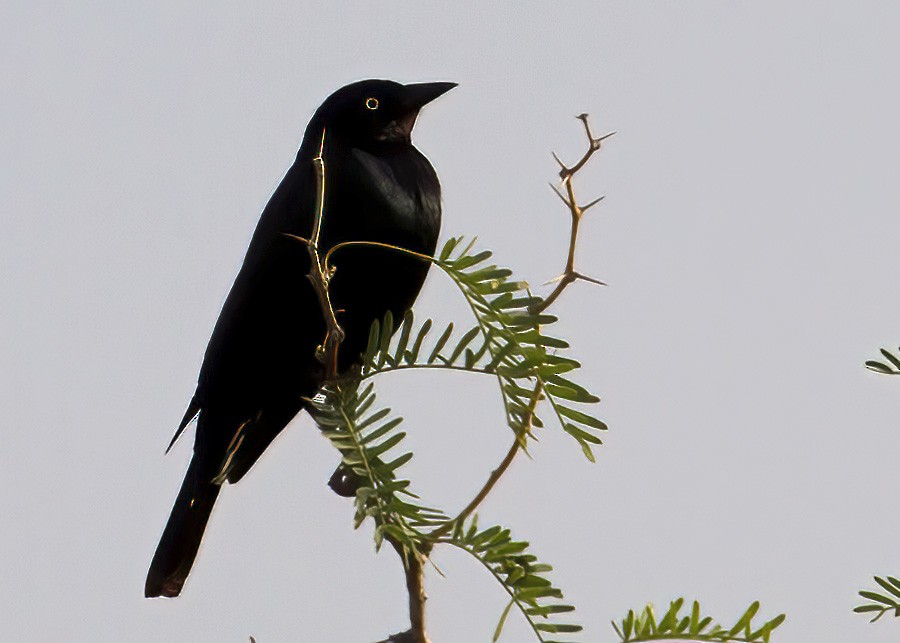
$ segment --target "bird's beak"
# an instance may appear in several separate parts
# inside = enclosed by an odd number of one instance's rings
[[[455,87],[457,83],[416,83],[411,85],[403,85],[403,92],[400,97],[400,117],[393,120],[379,132],[377,138],[381,141],[409,141],[412,135],[412,129],[416,122],[421,107],[429,103],[442,94],[445,94]]]
[[[457,83],[447,82],[434,82],[428,83],[407,84],[403,88],[401,101],[405,109],[411,111],[416,111],[428,103],[457,86]]]
[[[420,109],[425,105],[456,86],[456,83],[446,82],[410,84],[403,86],[400,102],[401,116],[389,123],[378,135],[378,139],[384,141],[409,141]]]

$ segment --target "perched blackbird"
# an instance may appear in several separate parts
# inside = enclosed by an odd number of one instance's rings
[[[149,570],[145,587],[146,597],[177,597],[193,565],[206,524],[223,482],[238,482],[322,383],[325,369],[314,353],[326,335],[323,314],[308,276],[310,265],[306,246],[287,235],[309,238],[313,226],[317,188],[313,159],[318,155],[324,131],[325,197],[320,243],[322,252],[342,241],[378,241],[432,256],[440,228],[440,184],[431,163],[411,144],[411,132],[420,108],[456,85],[443,82],[404,85],[384,80],[367,80],[348,85],[332,94],[316,111],[305,132],[297,157],[262,213],[240,271],[223,306],[205,354],[196,389],[172,444],[194,417],[198,417],[193,456]],[[390,311],[395,319],[401,318],[413,303],[424,282],[430,264],[388,249],[354,245],[334,253],[336,271],[330,285],[331,302],[346,336],[340,347],[338,365],[341,372],[353,366],[366,346],[370,324]]]

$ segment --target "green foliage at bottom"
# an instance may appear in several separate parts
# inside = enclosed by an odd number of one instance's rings
[[[466,525],[458,524],[450,537],[439,541],[466,551],[484,565],[509,594],[511,599],[498,624],[492,641],[498,641],[509,612],[513,606],[517,606],[531,627],[538,640],[544,643],[565,643],[561,640],[544,638],[549,634],[568,634],[581,632],[582,626],[556,620],[559,614],[574,612],[575,607],[562,602],[563,594],[545,575],[553,567],[538,561],[537,557],[528,552],[529,542],[512,540],[509,530],[498,526],[479,529],[477,516]]]
[[[673,640],[682,641],[705,641],[721,643],[735,642],[748,643],[769,643],[771,632],[785,620],[785,615],[781,614],[761,625],[754,626],[752,622],[760,606],[758,602],[754,602],[737,621],[732,627],[726,627],[714,623],[712,618],[702,614],[701,607],[697,601],[693,602],[690,614],[681,614],[685,602],[682,597],[671,603],[666,613],[660,618],[656,617],[652,603],[636,614],[632,609],[620,623],[613,622],[613,627],[623,643],[640,643],[646,641]]]

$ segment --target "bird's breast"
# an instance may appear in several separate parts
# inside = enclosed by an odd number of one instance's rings
[[[413,243],[417,246],[414,250],[423,251],[428,249],[420,246],[436,236],[440,213],[440,190],[436,174],[427,160],[412,147],[407,153],[379,156],[360,149],[353,149],[350,161],[336,178],[338,185],[333,186],[344,203],[339,211],[353,218],[344,224],[357,235],[368,235],[372,240]]]

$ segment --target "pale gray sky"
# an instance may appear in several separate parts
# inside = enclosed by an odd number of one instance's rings
[[[607,622],[632,608],[686,594],[727,620],[756,598],[765,617],[789,613],[775,641],[895,641],[898,622],[870,624],[850,611],[872,574],[900,573],[892,492],[900,480],[900,383],[862,369],[880,345],[900,344],[897,189],[900,173],[899,6],[891,3],[631,1],[566,3],[284,3],[4,3],[0,11],[0,403],[3,418],[0,622],[6,639],[24,641],[226,641],[364,643],[406,627],[405,595],[395,554],[374,555],[369,530],[351,531],[352,507],[324,487],[336,456],[307,418],[296,420],[244,482],[223,492],[192,576],[179,600],[144,600],[143,577],[189,458],[190,439],[163,458],[163,450],[191,395],[206,342],[263,204],[291,162],[308,117],[331,90],[362,77],[456,81],[461,85],[423,112],[414,137],[441,175],[445,193],[445,234],[476,234],[505,263],[536,284],[556,274],[562,265],[567,215],[546,185],[555,172],[550,149],[571,160],[583,149],[577,112],[591,112],[596,131],[619,130],[577,183],[582,199],[608,194],[585,223],[579,259],[582,271],[611,282],[606,290],[577,284],[560,300],[561,328],[586,366],[581,379],[604,398],[598,412],[612,427],[595,466],[556,427],[545,430],[531,462],[522,458],[483,507],[482,521],[507,523],[556,569],[554,578],[577,606],[587,641],[615,641]],[[510,439],[491,387],[478,380],[399,375],[383,381],[382,397],[405,414],[417,458],[408,469],[424,498],[451,511],[462,506],[499,460]],[[488,641],[505,597],[480,568],[454,551],[435,553],[446,579],[428,575],[430,633],[436,643]],[[448,283],[431,277],[417,311],[444,317],[462,312]],[[531,640],[514,615],[505,641]]]

